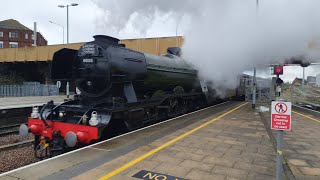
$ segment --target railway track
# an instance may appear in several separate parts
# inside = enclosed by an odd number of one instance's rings
[[[301,101],[303,102],[297,103],[297,106],[299,106],[303,108],[309,109],[320,112],[320,105],[317,103],[313,103],[305,101]]]
[[[2,151],[14,149],[19,147],[23,147],[31,145],[34,141],[35,140],[28,140],[20,142],[19,142],[6,145],[0,146],[0,152]]]
[[[19,128],[20,124],[13,124],[11,125],[1,126],[0,129],[0,137],[4,139],[8,139],[9,141],[6,143],[2,143],[2,145],[0,145],[0,152],[12,150],[18,148],[27,147],[25,146],[29,146],[34,142],[33,138],[32,140],[26,140],[22,141],[14,138],[13,140],[12,137],[14,137],[18,136]],[[17,135],[14,135],[15,134]],[[9,136],[6,136],[7,135]]]
[[[320,112],[320,106],[316,106],[308,104],[307,105],[303,105],[300,107],[302,107],[313,110]]]
[[[0,129],[0,137],[2,136],[18,133],[19,131],[19,126],[22,124],[12,124],[14,125],[1,126]]]

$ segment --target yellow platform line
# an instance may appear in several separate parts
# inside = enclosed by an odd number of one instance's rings
[[[248,103],[244,103],[227,112],[205,123],[183,134],[154,149],[143,155],[137,158],[126,164],[104,176],[98,179],[100,180],[104,180],[112,177],[123,171],[128,168],[134,165],[148,157],[165,148],[172,144],[189,135],[208,125],[221,118],[229,114],[247,104]]]
[[[316,121],[316,122],[320,122],[320,120],[313,118],[301,113],[295,112],[297,111],[291,111],[294,113],[309,119]]]

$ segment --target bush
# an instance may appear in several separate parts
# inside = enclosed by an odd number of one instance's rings
[[[21,84],[25,81],[24,80],[22,77],[11,74],[12,75],[0,75],[0,85],[4,85],[17,84]]]

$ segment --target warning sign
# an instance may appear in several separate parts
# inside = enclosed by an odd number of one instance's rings
[[[290,131],[291,129],[291,102],[285,102],[277,101],[273,101],[271,105],[271,129],[279,130],[283,130]]]

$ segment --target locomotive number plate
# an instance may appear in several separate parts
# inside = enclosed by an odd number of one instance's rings
[[[86,58],[81,60],[83,61],[81,62],[86,63],[90,63],[88,64],[92,63],[95,63],[96,62],[95,59],[90,58]]]

